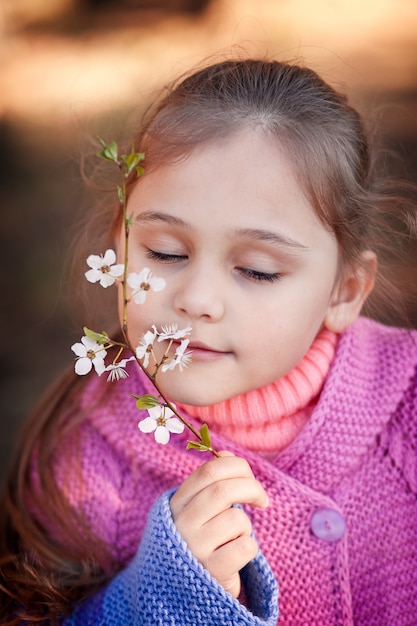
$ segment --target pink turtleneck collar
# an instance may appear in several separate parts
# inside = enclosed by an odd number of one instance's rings
[[[248,449],[267,455],[281,451],[291,443],[301,431],[309,419],[325,380],[334,356],[337,339],[337,334],[324,329],[318,335],[307,353],[298,365],[283,378],[263,387],[210,406],[199,407],[176,403],[178,407],[201,422],[207,423],[213,432],[220,432],[229,439]]]

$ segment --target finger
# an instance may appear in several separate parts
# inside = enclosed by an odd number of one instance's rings
[[[222,480],[209,485],[198,493],[190,500],[186,506],[176,511],[174,518],[177,528],[186,530],[188,525],[196,527],[202,526],[207,522],[231,507],[234,504],[239,503],[264,508],[267,506],[268,500],[267,495],[263,487],[259,482],[252,478],[229,478],[231,479]]]
[[[231,507],[212,519],[202,526],[193,527],[187,526],[185,530],[186,534],[185,540],[189,548],[199,561],[204,562],[209,556],[213,552],[223,545],[242,536],[250,536],[252,531],[252,525],[250,519],[242,509],[235,507]],[[180,525],[176,527],[184,537],[183,530],[180,520]]]
[[[211,554],[203,565],[220,584],[230,593],[235,597],[238,597],[241,585],[239,571],[253,559],[258,554],[258,546],[256,542],[252,537],[242,536],[222,546],[217,550]]]
[[[190,500],[199,492],[211,484],[228,478],[241,477],[254,478],[253,473],[247,461],[239,457],[228,455],[208,461],[195,470],[182,484],[175,493],[171,499],[171,508],[174,518],[179,510],[187,505]]]

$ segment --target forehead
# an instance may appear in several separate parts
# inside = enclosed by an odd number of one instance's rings
[[[144,175],[136,184],[131,193],[130,202],[136,211],[145,210],[168,210],[174,214],[188,207],[206,206],[212,218],[219,217],[226,219],[229,213],[233,219],[252,221],[261,216],[278,221],[292,217],[296,221],[302,222],[306,227],[323,228],[303,189],[295,172],[293,163],[282,146],[258,129],[245,129],[239,133],[198,146],[182,160],[154,167]],[[252,227],[249,223],[242,223],[242,227]]]

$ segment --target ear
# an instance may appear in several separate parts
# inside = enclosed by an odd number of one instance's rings
[[[364,251],[355,266],[345,270],[340,280],[324,320],[324,325],[327,329],[337,333],[340,333],[347,329],[355,320],[358,316],[367,297],[372,290],[374,285],[377,266],[377,259],[375,253],[371,251]]]

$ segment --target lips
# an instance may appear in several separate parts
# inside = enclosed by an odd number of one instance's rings
[[[194,341],[189,343],[188,347],[189,349],[198,350],[204,350],[212,352],[222,352],[222,351],[215,349],[204,343],[202,342]]]
[[[230,352],[218,350],[202,342],[196,341],[192,341],[188,346],[188,350],[192,351],[191,357],[192,361],[199,360],[213,360],[221,358],[230,354]]]

